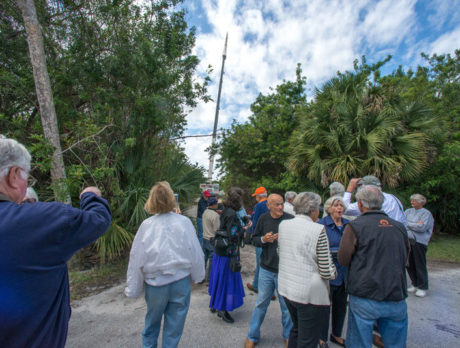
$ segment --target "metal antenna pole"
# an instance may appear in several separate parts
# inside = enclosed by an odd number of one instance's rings
[[[228,34],[227,32],[226,36],[224,49],[223,54],[222,65],[219,85],[217,101],[216,108],[214,124],[213,132],[212,137],[212,144],[211,148],[213,149],[216,141],[216,135],[218,122],[218,118],[220,106],[220,101],[224,71],[225,59],[226,61]],[[210,161],[208,175],[208,182],[212,184],[212,178],[214,162],[214,155],[212,152],[210,156]]]

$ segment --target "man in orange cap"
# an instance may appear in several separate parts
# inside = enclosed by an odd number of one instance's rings
[[[267,204],[267,197],[268,195],[266,189],[263,187],[258,187],[252,195],[252,197],[255,197],[257,204],[254,206],[252,214],[252,224],[248,232],[252,235],[256,227],[259,217],[264,213],[269,211]],[[258,281],[260,265],[260,256],[262,252],[262,247],[256,247],[256,261],[257,259],[256,269],[254,277],[252,284],[247,282],[248,289],[257,293],[258,291]]]

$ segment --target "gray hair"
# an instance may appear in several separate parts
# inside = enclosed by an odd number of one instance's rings
[[[329,188],[330,192],[330,196],[334,196],[338,195],[343,196],[345,191],[345,189],[344,185],[338,182],[334,182],[330,184]]]
[[[3,137],[0,137],[0,181],[7,175],[10,168],[16,166],[22,169],[27,173],[30,171],[31,156],[26,148],[21,144],[15,140]]]
[[[379,186],[373,185],[362,185],[358,190],[356,197],[361,203],[365,208],[372,210],[380,210],[383,204],[384,198],[383,194]]]
[[[376,186],[381,187],[381,183],[379,179],[376,176],[372,175],[367,175],[360,179],[357,184],[358,188],[365,185],[372,185]]]
[[[25,198],[30,198],[35,199],[38,203],[39,199],[38,196],[36,192],[32,187],[28,187],[25,195]]]
[[[301,214],[310,216],[311,214],[319,209],[321,202],[321,198],[318,194],[311,192],[300,192],[293,201],[294,211],[297,214]]]
[[[328,215],[329,213],[329,209],[336,201],[340,201],[344,209],[344,212],[347,208],[347,205],[345,204],[344,199],[340,196],[333,196],[326,200],[326,201],[324,204],[324,216]]]
[[[285,194],[285,201],[288,201],[292,199],[296,199],[295,198],[297,195],[297,193],[293,191],[287,191]]]
[[[426,197],[423,196],[423,195],[416,193],[418,194],[414,194],[410,196],[410,200],[414,200],[418,202],[424,204],[422,205],[426,204]]]
[[[268,196],[267,192],[263,192],[265,193],[257,194],[257,196],[263,197],[267,197]]]

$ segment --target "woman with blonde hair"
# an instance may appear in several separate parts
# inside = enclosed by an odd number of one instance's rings
[[[177,347],[181,337],[190,302],[190,279],[196,283],[200,282],[204,277],[204,256],[191,221],[186,217],[172,212],[176,207],[176,200],[168,182],[162,181],[153,186],[144,207],[147,212],[154,215],[143,221],[135,237],[130,254],[127,276],[127,286],[124,293],[129,297],[137,297],[141,294],[145,282],[145,298],[147,305],[147,311],[145,319],[145,325],[142,335],[143,348],[156,347],[162,319],[164,317],[162,347]]]

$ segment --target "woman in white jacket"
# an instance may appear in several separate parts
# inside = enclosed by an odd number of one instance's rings
[[[181,337],[190,302],[190,277],[196,284],[204,279],[204,256],[196,235],[193,225],[187,217],[172,212],[176,206],[175,198],[169,184],[164,181],[156,184],[151,190],[144,209],[153,216],[143,221],[134,239],[130,255],[125,293],[129,297],[138,297],[142,291],[145,282],[145,298],[147,305],[147,311],[145,319],[145,325],[142,335],[143,348],[156,347],[162,319],[164,316],[162,347],[177,347]]]

